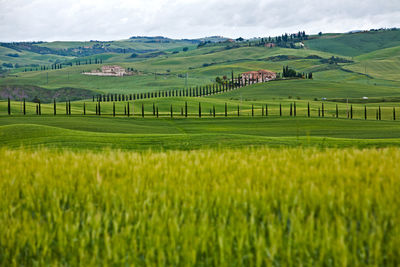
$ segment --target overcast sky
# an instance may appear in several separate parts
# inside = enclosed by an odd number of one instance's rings
[[[290,33],[304,30],[308,33],[329,32],[345,32],[353,30],[388,27],[400,27],[400,0],[288,0],[284,1],[274,0],[94,0],[0,0],[0,41],[6,41],[41,40],[45,41],[64,40],[109,40],[126,39],[131,36],[143,35],[150,36],[160,35],[175,38],[194,38],[217,35],[229,37],[257,37],[272,36],[286,32]]]

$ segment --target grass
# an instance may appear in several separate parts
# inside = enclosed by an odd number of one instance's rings
[[[254,146],[264,146],[279,147],[283,146],[342,147],[383,147],[400,145],[400,123],[391,121],[371,121],[323,118],[317,118],[263,117],[232,117],[227,119],[223,117],[214,119],[205,117],[201,119],[191,118],[138,118],[116,117],[74,116],[68,117],[62,116],[56,117],[52,116],[0,117],[0,142],[2,147],[18,148],[22,146],[34,148],[43,146],[53,148],[87,149],[94,150],[105,148],[113,148],[131,150],[145,150],[149,149],[158,150],[170,149],[186,150],[217,147],[226,148]]]
[[[319,38],[306,41],[306,46],[311,49],[323,51],[329,53],[333,53],[352,57],[378,50],[396,46],[400,46],[400,30],[395,30],[393,31],[365,32],[350,34],[341,34],[334,36],[330,36],[327,38]]]
[[[260,149],[214,150],[130,153],[106,150],[102,153],[40,150],[33,151],[0,149],[0,190],[4,193],[0,206],[0,265],[14,266],[29,265],[82,265],[87,266],[110,265],[249,266],[297,266],[301,265],[332,266],[395,266],[399,264],[400,230],[398,188],[400,187],[397,170],[400,154],[399,148],[362,150],[356,149]]]

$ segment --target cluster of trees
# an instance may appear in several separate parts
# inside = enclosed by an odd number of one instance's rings
[[[327,59],[320,59],[320,62],[323,63],[331,64],[346,63],[353,63],[353,61],[345,59],[346,58],[334,57],[336,56],[331,56],[331,58]]]
[[[74,63],[77,66],[81,65],[96,64],[102,64],[103,62],[102,58],[95,58],[93,59],[89,59],[81,60],[79,59],[73,62],[61,62],[57,61],[54,63],[50,65],[42,65],[34,64],[27,66],[31,68],[24,68],[24,72],[34,71],[38,71],[53,70],[61,69],[66,66],[70,66],[72,67]],[[22,67],[24,67],[17,64],[15,64],[15,68]]]
[[[111,48],[109,44],[94,44],[90,47],[74,47],[63,49],[55,49],[43,46],[36,45],[44,42],[14,42],[12,43],[0,43],[0,46],[6,47],[20,52],[24,50],[40,54],[51,54],[65,56],[72,56],[79,57],[90,56],[94,55],[108,52],[113,53],[132,53],[138,50],[131,48]]]
[[[290,78],[295,77],[300,78],[311,79],[313,78],[313,74],[312,72],[306,73],[297,72],[293,69],[289,68],[289,66],[284,66],[283,68],[282,77],[285,78]]]

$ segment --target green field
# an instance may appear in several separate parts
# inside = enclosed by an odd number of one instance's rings
[[[397,266],[399,262],[400,221],[397,212],[400,207],[398,195],[400,187],[397,168],[400,157],[399,149],[297,149],[275,149],[207,150],[180,152],[160,152],[128,153],[116,151],[107,151],[100,153],[39,150],[32,151],[0,149],[0,189],[3,193],[0,209],[0,265],[9,266],[57,265],[80,266],[162,265],[189,266],[295,266],[304,265],[327,266]]]
[[[118,49],[137,49],[138,56],[116,51],[77,57],[19,51],[0,46],[0,63],[42,64],[83,61],[82,65],[65,66],[61,69],[25,72],[23,68],[0,70],[0,191],[4,194],[0,206],[0,266],[336,266],[398,266],[400,257],[399,183],[398,164],[400,157],[400,30],[380,31],[347,34],[323,34],[306,40],[304,49],[258,47],[256,42],[217,42],[198,47],[196,41],[143,38],[105,42],[57,42],[34,44],[54,52],[80,50],[88,54],[87,47]],[[92,96],[122,94],[126,96],[214,85],[217,77],[229,77],[251,70],[267,69],[280,73],[286,64],[299,73],[313,73],[313,79],[295,78],[259,83],[200,97],[177,96],[98,102]],[[113,64],[136,70],[134,76],[106,77],[84,76],[82,72],[100,68],[101,64],[85,64],[88,59],[101,58],[104,66]],[[20,53],[15,58],[9,54]]]

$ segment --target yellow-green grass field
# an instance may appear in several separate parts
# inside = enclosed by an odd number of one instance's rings
[[[0,266],[129,266],[347,266],[398,266],[400,257],[400,205],[399,148],[371,149],[270,149],[266,148],[183,151],[133,153],[107,150],[101,153],[45,150],[11,150],[2,148],[0,152],[0,190],[2,194],[0,205]]]

